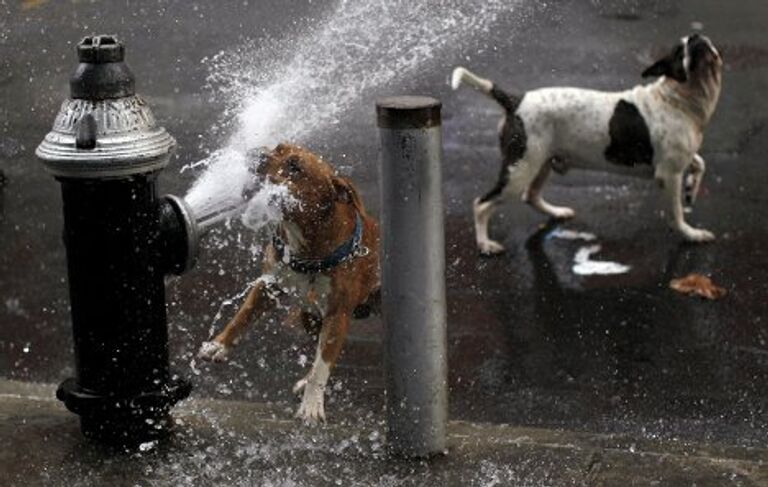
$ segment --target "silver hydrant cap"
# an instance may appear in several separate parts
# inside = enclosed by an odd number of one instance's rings
[[[156,121],[149,107],[141,97],[135,94],[133,76],[124,61],[124,46],[113,36],[86,37],[77,47],[78,56],[80,63],[70,82],[71,98],[63,102],[52,129],[37,148],[36,154],[54,176],[78,178],[101,178],[122,177],[156,171],[166,166],[176,142]]]

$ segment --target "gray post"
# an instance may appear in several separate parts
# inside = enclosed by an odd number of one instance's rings
[[[394,454],[423,458],[446,450],[447,391],[446,310],[445,287],[445,258],[442,183],[440,102],[432,97],[399,96],[380,100],[377,104],[377,116],[381,139],[382,309],[385,332],[385,358],[388,422],[388,443]]]

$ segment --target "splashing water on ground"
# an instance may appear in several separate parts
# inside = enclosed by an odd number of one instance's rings
[[[323,19],[311,24],[305,20],[290,39],[252,41],[235,50],[223,52],[206,61],[210,66],[209,83],[223,99],[225,110],[222,123],[231,133],[226,144],[214,152],[206,159],[186,167],[204,170],[185,198],[195,213],[209,225],[240,213],[246,203],[243,196],[259,188],[249,168],[256,159],[244,155],[258,147],[272,147],[281,141],[309,144],[330,133],[360,122],[352,119],[351,112],[364,101],[368,103],[375,97],[391,92],[394,82],[406,85],[419,75],[434,69],[441,55],[453,59],[473,48],[475,53],[502,14],[512,12],[518,2],[507,0],[430,0],[419,2],[408,0],[339,0]]]

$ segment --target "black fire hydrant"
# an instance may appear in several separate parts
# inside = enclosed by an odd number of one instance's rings
[[[192,385],[170,371],[164,280],[168,273],[182,273],[194,264],[197,242],[196,225],[183,200],[173,196],[157,197],[157,175],[167,165],[176,141],[158,124],[144,100],[135,94],[134,78],[124,61],[124,47],[112,36],[86,37],[76,48],[80,64],[70,82],[71,98],[64,102],[51,130],[37,149],[37,155],[62,186],[64,225],[76,367],[76,377],[64,381],[56,393],[70,411],[80,415],[81,429],[86,436],[111,443],[128,444],[153,440],[168,431],[170,407],[190,393]]]

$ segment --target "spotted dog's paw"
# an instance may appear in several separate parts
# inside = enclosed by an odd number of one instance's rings
[[[677,230],[683,237],[685,239],[690,242],[710,242],[715,239],[715,234],[702,228],[695,228],[684,222],[676,226]]]
[[[572,208],[566,207],[552,207],[550,215],[553,219],[560,220],[565,220],[569,219],[574,218],[576,213]]]
[[[481,253],[486,256],[490,256],[497,255],[502,253],[506,250],[504,246],[497,242],[492,240],[486,240],[482,241],[477,241],[478,247]]]
[[[201,346],[198,353],[198,357],[201,359],[210,361],[219,362],[225,361],[229,353],[230,348],[216,341],[205,341]]]
[[[308,424],[317,424],[325,421],[324,402],[324,389],[308,381],[303,379],[297,383],[294,389],[301,384],[304,389],[304,392],[301,404],[295,416]]]
[[[692,227],[688,227],[683,231],[683,235],[686,240],[690,242],[694,242],[698,243],[705,242],[709,242],[715,240],[715,235],[711,232],[707,230],[703,229],[697,229]]]

